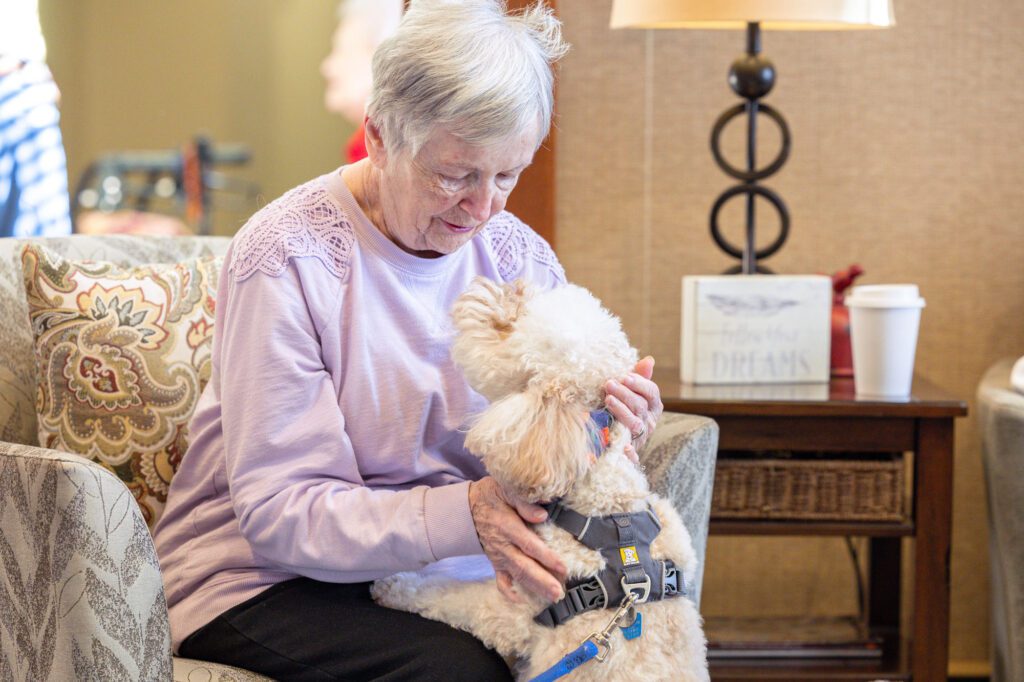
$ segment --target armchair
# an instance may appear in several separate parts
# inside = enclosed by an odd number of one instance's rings
[[[992,681],[999,682],[1024,679],[1024,502],[1024,396],[1011,388],[1010,377],[1014,359],[1004,359],[991,366],[978,385],[977,395],[982,443],[982,455],[988,498],[993,656]]]
[[[189,681],[254,682],[268,678],[227,666],[171,656],[169,625],[159,566],[150,531],[159,514],[145,520],[129,488],[112,471],[82,456],[39,447],[35,410],[36,376],[32,337],[19,257],[26,240],[0,239],[0,680],[55,680],[100,678]],[[667,413],[640,456],[655,489],[674,502],[690,530],[701,562],[705,551],[718,433],[717,425],[707,418]],[[69,258],[111,261],[127,267],[147,263],[173,263],[204,255],[222,255],[230,240],[218,237],[135,237],[107,235],[42,239],[37,242]],[[699,600],[699,577],[693,598]]]
[[[36,370],[21,263],[21,249],[28,240],[0,239],[0,624],[0,680],[134,679],[185,682],[258,682],[268,678],[228,666],[171,657],[169,625],[159,566],[150,531],[128,487],[108,469],[81,456],[38,447],[36,415]],[[228,238],[172,238],[109,236],[75,236],[34,240],[67,258],[111,261],[124,266],[177,261],[225,252]]]

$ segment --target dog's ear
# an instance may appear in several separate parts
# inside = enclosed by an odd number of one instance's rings
[[[515,321],[521,313],[523,304],[529,297],[527,286],[523,280],[518,279],[511,283],[500,284],[484,277],[479,276],[474,278],[469,287],[457,299],[452,311],[452,317],[460,336],[475,337],[507,336],[513,330]]]
[[[475,390],[492,400],[524,387],[525,381],[517,353],[505,347],[505,343],[515,330],[516,322],[522,313],[526,302],[533,293],[521,279],[503,285],[482,277],[476,277],[467,289],[456,301],[452,311],[452,318],[457,334],[452,346],[452,355]]]
[[[466,447],[482,459],[489,473],[504,487],[526,501],[534,502],[554,499],[565,495],[588,467],[589,440],[586,429],[587,415],[581,412],[578,406],[534,390],[509,395],[491,404],[467,433]]]

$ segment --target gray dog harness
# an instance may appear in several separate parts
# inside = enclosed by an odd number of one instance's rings
[[[683,577],[672,561],[653,560],[650,550],[651,543],[661,530],[660,521],[650,507],[640,512],[602,516],[584,516],[556,501],[545,505],[550,521],[571,534],[587,547],[600,551],[606,563],[605,568],[593,578],[584,579],[569,587],[564,598],[545,609],[534,618],[535,622],[550,627],[557,626],[586,611],[618,606],[629,593],[636,594],[638,603],[686,594]]]

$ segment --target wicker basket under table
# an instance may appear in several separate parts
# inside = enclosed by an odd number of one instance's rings
[[[717,519],[776,519],[818,521],[901,521],[906,518],[905,489],[905,463],[901,453],[858,456],[845,455],[841,458],[816,456],[741,456],[723,452],[719,456],[715,474],[711,516]]]

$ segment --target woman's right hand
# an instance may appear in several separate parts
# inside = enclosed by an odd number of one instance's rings
[[[557,601],[564,597],[563,583],[566,577],[566,568],[559,555],[549,548],[526,523],[541,523],[547,516],[546,511],[538,505],[517,500],[503,490],[491,476],[470,483],[469,494],[470,508],[481,545],[495,570],[498,589],[508,599],[515,602],[522,601],[512,586],[517,585],[536,594],[547,601]]]

